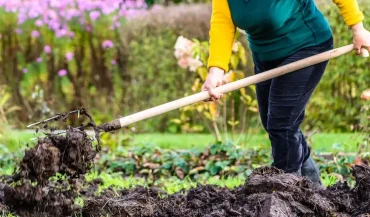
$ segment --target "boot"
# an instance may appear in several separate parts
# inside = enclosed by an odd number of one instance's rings
[[[324,188],[320,179],[320,173],[318,168],[310,156],[302,165],[301,170],[301,174],[309,180],[313,182],[315,187],[322,188]]]

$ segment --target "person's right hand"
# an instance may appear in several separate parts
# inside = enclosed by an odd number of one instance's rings
[[[208,91],[210,95],[210,99],[205,101],[216,101],[222,98],[223,96],[223,94],[218,93],[213,89],[224,84],[223,78],[224,74],[224,70],[221,69],[217,67],[211,67],[207,76],[206,80],[203,85],[202,87],[202,91]]]

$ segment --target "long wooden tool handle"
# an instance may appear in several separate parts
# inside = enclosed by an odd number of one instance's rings
[[[350,52],[354,50],[354,44],[338,48],[313,56],[276,68],[256,75],[250,76],[240,80],[223,85],[214,89],[219,93],[225,93],[233,91],[254,84],[280,76],[309,66],[317,64],[342,55]],[[119,129],[123,127],[139,121],[159,115],[188,105],[203,101],[210,98],[208,91],[204,91],[199,93],[166,103],[125,117],[120,118],[108,123],[102,125],[100,128],[107,132]],[[362,49],[362,55],[366,58],[369,54],[366,49]]]

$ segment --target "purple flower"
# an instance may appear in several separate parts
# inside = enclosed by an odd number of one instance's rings
[[[111,63],[112,65],[116,65],[117,64],[116,60],[112,60]]]
[[[41,58],[43,57],[38,57],[36,60],[36,62],[41,63],[43,59]]]
[[[92,31],[92,27],[90,25],[86,25],[85,28],[85,29],[87,32],[91,32]]]
[[[37,30],[33,30],[31,34],[33,36],[31,37],[37,38],[41,35],[40,34]]]
[[[47,44],[44,48],[44,52],[48,54],[52,53],[51,52],[51,47],[48,45]]]
[[[27,68],[23,68],[22,71],[24,73],[28,73],[28,69]]]
[[[36,19],[35,25],[39,27],[41,27],[43,24],[42,20],[38,19],[37,21]]]
[[[58,29],[60,30],[56,30],[56,37],[59,38],[65,36],[67,34],[67,30],[65,29]]]
[[[60,71],[59,69],[58,76],[60,76],[61,77],[66,75],[67,74],[67,70],[63,69],[61,69]]]
[[[65,57],[67,61],[71,61],[72,60],[74,56],[73,52],[67,52],[65,56]]]
[[[28,15],[31,19],[35,18],[39,16],[39,13],[34,9],[36,8],[32,8],[29,12]]]
[[[19,28],[18,28],[16,29],[15,30],[16,34],[21,34],[22,32],[23,31]]]
[[[103,48],[113,48],[114,44],[113,43],[111,40],[105,40],[102,45]]]
[[[98,11],[92,11],[91,13],[90,11],[90,16],[91,20],[95,21],[96,20],[100,17],[100,12]]]

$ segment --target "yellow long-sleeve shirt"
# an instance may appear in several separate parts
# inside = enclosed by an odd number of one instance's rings
[[[235,36],[236,27],[247,31],[250,47],[255,56],[263,60],[270,60],[283,57],[290,54],[303,47],[315,45],[323,41],[327,40],[331,33],[330,27],[320,11],[316,7],[313,0],[287,0],[283,1],[269,0],[213,0],[212,5],[212,10],[210,36],[210,55],[208,61],[208,67],[218,67],[228,72],[232,48]],[[349,26],[356,24],[362,21],[364,17],[356,0],[333,0],[339,9],[345,23]]]

